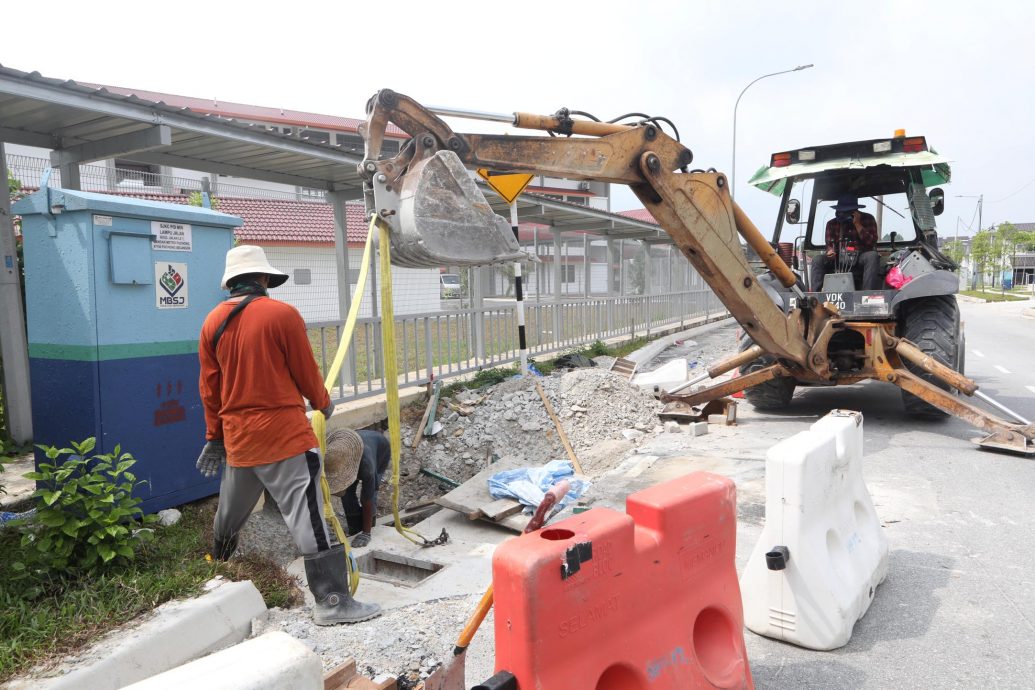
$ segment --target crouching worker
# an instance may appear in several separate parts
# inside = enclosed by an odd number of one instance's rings
[[[370,545],[372,529],[377,515],[377,501],[378,489],[389,466],[391,458],[390,444],[383,434],[375,431],[339,429],[327,433],[327,475],[332,495],[340,495],[352,546],[360,548]]]
[[[206,443],[196,465],[203,476],[214,477],[223,469],[214,528],[213,558],[228,560],[237,548],[238,536],[265,487],[275,500],[304,559],[307,580],[316,602],[312,616],[317,625],[360,622],[380,615],[380,606],[358,602],[351,597],[343,545],[331,546],[324,515],[320,486],[321,462],[317,440],[307,419],[304,399],[328,418],[334,408],[324,387],[301,316],[293,306],[268,298],[267,289],[283,285],[288,276],[269,264],[261,247],[239,246],[228,251],[222,288],[230,291],[230,298],[213,309],[203,324],[199,342],[200,386],[206,421]]]

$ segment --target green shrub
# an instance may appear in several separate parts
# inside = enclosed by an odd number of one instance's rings
[[[72,443],[73,448],[40,447],[51,462],[40,462],[37,470],[24,476],[40,483],[34,495],[38,510],[35,521],[23,527],[21,541],[28,563],[14,563],[15,570],[36,574],[93,573],[105,567],[132,560],[140,543],[152,537],[152,530],[137,528],[155,522],[155,516],[144,516],[140,507],[141,499],[132,496],[132,489],[140,483],[129,470],[137,461],[117,445],[112,453],[89,456],[95,446],[95,438],[89,438],[81,443]]]

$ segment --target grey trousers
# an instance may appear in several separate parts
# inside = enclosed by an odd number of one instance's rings
[[[319,482],[322,461],[317,449],[276,462],[250,467],[238,467],[224,466],[213,529],[216,540],[230,540],[238,534],[245,524],[264,489],[269,491],[279,508],[300,552],[305,556],[330,549],[329,533],[323,516],[324,504]]]

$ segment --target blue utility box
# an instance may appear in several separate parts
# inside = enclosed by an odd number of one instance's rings
[[[145,511],[152,512],[218,492],[218,480],[207,480],[194,467],[204,441],[205,423],[199,392],[198,338],[205,315],[226,296],[219,288],[226,254],[233,244],[233,228],[243,224],[240,218],[198,207],[45,187],[14,205],[13,212],[22,216],[34,442],[62,447],[92,436],[97,438],[97,453],[111,452],[117,444],[137,459],[133,474],[148,482],[138,490]]]

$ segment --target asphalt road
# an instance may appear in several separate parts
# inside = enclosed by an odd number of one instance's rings
[[[748,462],[758,461],[768,442],[799,432],[833,407],[861,410],[865,416],[865,479],[891,545],[890,572],[846,647],[830,652],[814,652],[744,632],[756,688],[1035,688],[1035,549],[1030,548],[1035,529],[1035,459],[981,451],[969,443],[976,431],[961,420],[919,422],[902,416],[897,388],[873,382],[845,388],[807,390],[798,394],[784,415],[756,414],[745,403],[740,435],[728,451]],[[1035,302],[961,305],[967,339],[966,370],[986,393],[1030,419],[1035,419],[1035,319],[1022,316]],[[761,531],[761,520],[746,519],[742,504],[738,535],[738,566],[741,571]],[[751,487],[745,486],[741,500],[751,503]]]

